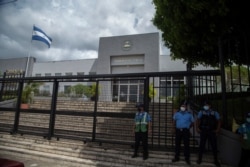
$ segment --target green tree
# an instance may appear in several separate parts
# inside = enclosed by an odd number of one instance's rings
[[[94,100],[98,99],[98,97],[101,91],[100,89],[100,87],[101,89],[100,84],[97,89],[97,84],[95,83],[94,83],[90,86],[89,86],[85,95],[92,100]],[[97,90],[98,88],[97,93],[99,94],[96,94],[96,88]]]
[[[175,59],[182,59],[187,62],[194,64],[200,63],[206,65],[217,66],[219,61],[218,46],[218,39],[222,38],[222,48],[225,56],[224,63],[229,65],[232,61],[238,64],[250,63],[246,61],[246,49],[249,48],[250,43],[245,41],[249,41],[250,31],[248,23],[250,10],[248,8],[247,1],[209,0],[211,1],[201,0],[199,1],[195,0],[187,1],[165,0],[153,0],[156,10],[153,20],[153,24],[164,33],[162,35],[165,45],[171,50],[171,56]]]
[[[233,65],[235,66],[227,67],[225,69],[226,77],[226,81],[227,89],[228,91],[233,90],[234,90],[238,87],[236,86],[240,84],[244,85],[248,85],[249,83],[249,77],[250,77],[248,73],[248,68],[244,66],[237,66]]]
[[[187,100],[186,91],[186,86],[183,84],[181,84],[179,89],[177,91],[175,96],[173,100],[173,106],[175,109],[179,108],[179,107],[183,101]]]
[[[80,97],[80,96],[84,95],[83,94],[87,96],[88,95],[88,91],[89,87],[85,85],[81,84],[76,84],[78,85],[73,86],[74,91],[76,95]]]
[[[96,97],[96,93],[97,85],[98,84],[94,83],[90,86],[89,86],[86,93],[87,93],[86,96],[89,97]],[[101,90],[100,89],[100,84],[98,87],[98,92],[97,97],[99,95]]]

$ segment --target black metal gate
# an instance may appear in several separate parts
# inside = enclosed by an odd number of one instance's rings
[[[19,78],[13,79],[5,78],[0,80],[3,83],[14,81],[18,83],[20,88],[16,103],[13,107],[6,107],[2,101],[0,105],[0,123],[2,128],[8,125],[7,129],[0,128],[0,131],[7,131],[13,133],[39,135],[49,139],[54,138],[67,138],[84,141],[88,141],[107,142],[125,144],[132,144],[134,140],[132,130],[133,120],[136,110],[135,106],[137,102],[143,102],[152,118],[153,132],[150,137],[149,143],[152,147],[160,149],[172,148],[174,143],[174,136],[172,133],[172,118],[173,114],[183,100],[189,101],[189,108],[195,116],[201,105],[204,99],[214,101],[214,107],[220,111],[221,93],[219,84],[220,82],[219,71],[216,70],[212,71],[196,71],[148,73],[119,74],[101,75],[67,76],[62,76]],[[35,92],[34,90],[28,109],[24,109],[20,108],[22,91],[27,84],[39,85]],[[197,147],[198,141],[198,136],[193,128],[191,146]],[[14,119],[9,119],[12,112]],[[3,91],[1,96],[5,96]]]

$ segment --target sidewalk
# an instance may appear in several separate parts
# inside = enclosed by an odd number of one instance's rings
[[[6,155],[0,155],[1,158],[9,159],[17,161],[24,163],[24,167],[71,167],[70,165],[66,165],[66,163],[64,166],[63,162],[54,161],[50,160],[46,161],[44,160],[40,160],[39,157],[37,159],[25,157],[21,157]],[[90,167],[88,166],[79,164],[79,167],[81,166],[82,167]],[[0,167],[2,167],[1,165],[0,163]]]
[[[47,162],[39,160],[36,160],[28,158],[18,157],[10,156],[0,155],[1,158],[3,158],[16,161],[24,163],[24,166],[27,167],[62,167],[62,165],[61,164],[57,164],[53,163],[53,165],[51,162]],[[1,166],[2,164],[0,163],[0,167],[3,167]]]
[[[44,160],[37,159],[26,157],[19,157],[7,155],[1,155],[0,153],[0,157],[2,158],[9,159],[17,161],[24,163],[25,167],[72,167],[77,165],[70,165],[69,163],[65,164],[61,161],[60,162],[51,160],[46,161]],[[181,163],[166,164],[166,167],[181,167],[186,166],[188,167],[189,165],[184,164],[186,163],[179,162]],[[191,162],[191,163],[190,167],[213,167],[216,165],[210,164],[204,164],[198,165],[194,162]],[[79,164],[76,166],[81,167],[90,167],[89,165]],[[221,167],[229,167],[231,166],[225,165],[221,165]],[[0,167],[2,167],[1,165],[0,163]],[[100,167],[99,164],[98,167]],[[164,164],[163,166],[165,167]]]

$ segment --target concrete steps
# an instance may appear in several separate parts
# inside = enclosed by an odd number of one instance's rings
[[[90,142],[84,143],[84,142],[66,139],[60,139],[59,141],[55,139],[48,140],[41,137],[34,136],[30,135],[12,135],[4,133],[0,133],[0,156],[15,156],[28,157],[34,159],[50,161],[55,163],[60,163],[64,166],[72,167],[77,166],[87,166],[92,167],[96,166],[105,167],[163,167],[174,166],[178,167],[187,165],[183,160],[185,158],[182,156],[180,161],[176,163],[172,163],[171,160],[174,154],[174,152],[149,150],[149,159],[145,161],[141,158],[142,153],[139,154],[139,157],[135,158],[131,158],[133,151],[132,147],[127,145],[110,144],[104,143],[101,145],[98,143]],[[205,154],[203,162],[200,166],[204,166],[210,167],[215,166],[211,163],[212,159],[211,155]],[[191,156],[191,160],[192,166],[199,166],[195,163],[197,156],[194,152]]]
[[[172,129],[172,109],[167,109],[167,105],[158,104],[154,106],[150,106],[149,111],[154,121],[154,135],[153,139],[155,146],[159,145],[160,148],[150,149],[149,154],[149,160],[143,161],[141,156],[133,159],[131,157],[133,150],[130,144],[118,145],[120,144],[109,144],[114,140],[132,143],[134,139],[131,133],[131,129],[133,122],[131,118],[116,119],[109,117],[97,117],[96,135],[96,139],[102,139],[110,141],[101,145],[97,142],[87,142],[83,139],[91,139],[93,127],[93,118],[88,116],[63,115],[57,114],[55,121],[55,132],[56,136],[49,140],[40,136],[34,136],[26,134],[24,130],[32,131],[32,128],[41,128],[41,133],[48,133],[49,114],[20,112],[19,129],[25,133],[20,133],[13,135],[4,132],[0,133],[0,155],[11,156],[29,157],[53,163],[61,163],[61,166],[72,167],[76,166],[89,167],[97,166],[104,167],[150,167],[187,166],[182,155],[180,162],[172,163],[171,160],[174,156],[174,152],[168,149],[173,143],[173,138],[170,133]],[[131,103],[122,103],[104,102],[98,104],[97,108],[98,112],[135,113],[135,105]],[[62,111],[85,112],[90,112],[94,110],[94,102],[70,101],[66,101],[60,100],[58,105]],[[7,130],[12,128],[7,126],[13,124],[14,118],[14,112],[8,111],[2,111],[0,117],[0,124],[5,125]],[[50,102],[46,101],[37,101],[30,107],[36,109],[50,109]],[[208,154],[204,156],[202,166],[213,167],[212,155]],[[79,140],[71,140],[59,137],[57,135],[79,136]],[[196,166],[197,153],[193,152],[191,156],[191,160],[192,166]],[[191,140],[192,147],[197,147],[196,140]],[[151,137],[148,142],[151,143]]]
[[[84,116],[60,114],[60,111],[79,112],[79,113],[90,112],[94,110],[94,103],[90,101],[72,100],[58,100],[57,106],[61,108],[61,110],[56,112],[55,125],[55,129],[54,131],[56,136],[64,137],[90,138],[93,130],[93,116]],[[96,138],[104,140],[117,140],[125,142],[133,142],[133,137],[131,133],[133,124],[133,118],[128,118],[118,119],[107,116],[101,117],[101,116],[96,118]],[[172,105],[170,104],[152,103],[149,107],[149,113],[151,114],[153,121],[153,135],[152,142],[156,145],[164,145],[171,146],[173,141],[172,130],[172,110],[166,108]],[[21,134],[32,133],[37,133],[44,136],[48,132],[50,117],[49,113],[43,113],[21,112],[19,122],[20,127],[18,129]],[[134,103],[118,102],[98,102],[97,111],[99,113],[103,112],[128,113],[134,114],[136,110]],[[30,105],[31,111],[37,109],[43,110],[46,105],[48,110],[50,107],[50,100],[46,99],[36,99],[33,104]],[[14,112],[3,111],[0,118],[0,123],[11,126],[14,122]],[[191,142],[192,147],[197,147],[197,142]],[[4,129],[10,129],[8,126]],[[148,141],[151,142],[151,137]],[[123,132],[121,136],[121,131]]]

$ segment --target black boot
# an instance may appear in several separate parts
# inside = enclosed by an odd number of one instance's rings
[[[148,158],[148,154],[146,153],[147,154],[143,154],[143,160],[149,159]]]
[[[200,154],[198,157],[197,164],[201,164],[202,160],[202,156]]]
[[[143,152],[143,160],[149,159],[148,158],[148,152],[146,151],[147,152]]]
[[[221,166],[218,160],[215,160],[214,163],[216,166],[217,167],[221,167]]]
[[[189,158],[185,158],[186,163],[189,165],[191,164],[190,161],[190,159]]]
[[[138,156],[137,153],[135,153],[130,157],[132,158],[136,158]]]
[[[172,159],[172,162],[176,162],[179,161],[179,158],[175,157],[176,158]]]

